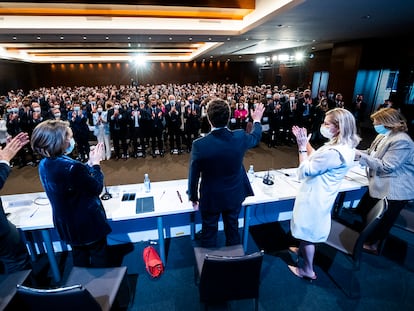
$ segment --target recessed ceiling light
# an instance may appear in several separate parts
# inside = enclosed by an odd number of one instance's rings
[[[148,37],[149,40],[152,40],[152,37]]]
[[[109,40],[109,37],[108,36],[104,39]]]
[[[63,40],[64,38],[64,36],[60,36],[60,40]]]
[[[189,41],[192,41],[193,40],[192,37],[189,37]]]
[[[128,47],[131,47],[131,43],[128,43]]]
[[[169,37],[169,40],[172,40],[172,37]]]
[[[208,39],[210,42],[212,40],[210,36]]]
[[[313,45],[311,49],[314,50],[316,49]]]
[[[228,57],[227,61],[229,62],[230,60]]]
[[[42,38],[39,36],[38,35],[36,39],[39,40]]]
[[[230,41],[232,39],[229,37],[228,36],[227,41]]]
[[[243,57],[240,55],[237,57],[240,59]]]
[[[83,40],[86,40],[88,38],[85,36],[83,36]]]
[[[13,40],[17,40],[17,37],[15,36],[13,36]]]
[[[211,55],[210,58],[213,58],[213,55]]]
[[[247,41],[250,39],[248,38],[244,39]]]
[[[127,39],[130,40],[132,38],[128,36]]]

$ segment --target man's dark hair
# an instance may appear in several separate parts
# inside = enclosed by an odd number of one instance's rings
[[[223,127],[227,126],[230,118],[230,107],[228,103],[224,100],[220,99],[215,99],[211,101],[210,101],[207,106],[207,115],[210,122],[213,127]]]

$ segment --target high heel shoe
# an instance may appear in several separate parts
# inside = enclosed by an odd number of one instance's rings
[[[317,277],[316,273],[312,274],[314,275],[312,276],[303,275],[300,271],[299,267],[290,265],[288,265],[289,270],[296,276],[299,278],[312,282],[312,281],[317,279]]]

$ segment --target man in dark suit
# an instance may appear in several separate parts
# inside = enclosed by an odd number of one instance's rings
[[[232,131],[227,128],[230,117],[230,106],[226,101],[219,99],[214,99],[207,105],[207,117],[212,129],[206,136],[193,141],[189,170],[188,189],[189,200],[193,202],[193,207],[200,210],[202,219],[202,225],[201,246],[206,247],[215,247],[218,228],[218,221],[221,213],[223,219],[226,241],[226,245],[233,245],[240,244],[240,236],[238,230],[238,219],[242,203],[247,196],[253,196],[253,191],[242,163],[246,150],[254,147],[260,142],[262,130],[260,122],[264,111],[264,104],[258,104],[255,110],[250,112],[254,123],[252,131],[236,130]],[[200,195],[197,187],[201,176]]]
[[[0,267],[0,273],[10,273],[21,270],[27,269],[29,265],[29,257],[24,244],[21,239],[18,231],[14,225],[7,219],[0,199],[0,260],[3,267]],[[23,146],[29,142],[29,137],[27,133],[20,132],[3,149],[0,149],[0,189],[2,188],[10,172],[9,162]]]

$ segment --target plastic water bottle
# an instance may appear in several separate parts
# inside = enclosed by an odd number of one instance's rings
[[[250,165],[248,172],[247,171],[248,178],[251,184],[254,181],[255,175],[254,169],[253,165]]]
[[[148,192],[146,193],[150,192],[151,188],[150,179],[149,180],[149,176],[146,172],[146,174],[144,174],[144,186],[145,192]]]

